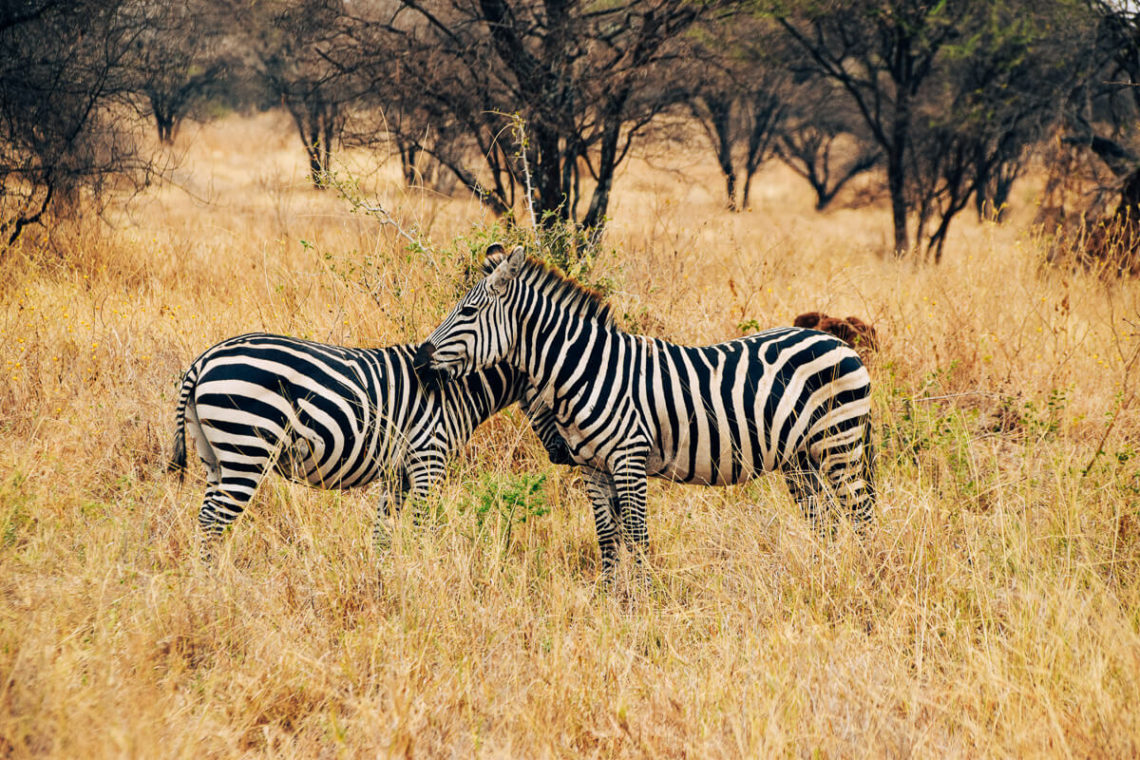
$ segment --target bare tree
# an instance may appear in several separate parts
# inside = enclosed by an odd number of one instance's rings
[[[10,246],[29,225],[40,223],[48,212],[67,213],[79,207],[81,190],[91,189],[96,197],[115,183],[146,184],[156,167],[141,153],[135,138],[138,125],[129,106],[129,82],[124,63],[142,28],[117,0],[33,0],[0,8],[0,232]]]
[[[776,27],[768,19],[742,12],[712,19],[701,27],[700,43],[694,51],[702,65],[694,71],[687,98],[689,110],[709,139],[725,182],[728,207],[734,211],[748,208],[752,179],[762,164],[774,155],[775,141],[786,115],[792,76],[781,55],[782,40]]]
[[[388,119],[406,148],[431,155],[497,212],[507,213],[527,191],[539,219],[551,222],[579,220],[579,205],[589,190],[589,202],[581,223],[593,229],[603,224],[617,168],[651,119],[679,100],[680,92],[668,84],[686,62],[684,33],[713,5],[682,0],[626,0],[601,6],[576,0],[445,0],[428,4],[418,0],[397,0],[396,10],[387,16],[359,14],[357,51],[375,51],[373,91],[382,92],[386,109],[403,109],[402,117]],[[524,124],[521,141],[511,140],[511,127]],[[345,59],[341,69],[350,71],[357,62]]]
[[[362,98],[363,91],[351,72],[334,65],[331,58],[345,46],[352,49],[353,43],[344,34],[347,16],[343,0],[227,0],[226,11],[238,26],[249,49],[248,64],[256,70],[271,93],[291,115],[308,158],[311,178],[315,187],[323,188],[322,176],[331,169],[331,158],[345,128],[351,106]]]
[[[788,106],[789,114],[777,140],[776,155],[791,169],[808,181],[816,195],[816,210],[824,210],[849,181],[881,164],[883,155],[880,147],[870,138],[862,121],[831,82],[814,78],[798,83]]]
[[[703,86],[691,97],[689,105],[691,112],[706,134],[716,154],[718,165],[724,177],[728,209],[738,211],[748,208],[752,179],[762,164],[773,155],[774,139],[784,111],[781,97],[764,82],[758,82],[752,87],[742,89],[733,84],[718,85],[707,79]],[[738,199],[738,179],[742,176],[744,180]]]
[[[227,46],[232,35],[226,27],[226,18],[218,4],[199,0],[183,3],[172,3],[161,0],[133,0],[127,7],[141,25],[140,33],[135,39],[127,61],[134,81],[133,87],[146,99],[161,141],[168,144],[173,142],[178,125],[195,104],[220,92],[223,77],[234,62],[234,56]]]

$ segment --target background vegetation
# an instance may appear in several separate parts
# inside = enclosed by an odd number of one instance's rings
[[[811,533],[776,477],[725,490],[650,483],[651,584],[597,594],[598,557],[588,505],[572,472],[551,466],[516,411],[489,421],[453,468],[429,528],[403,526],[391,557],[373,557],[368,540],[374,493],[324,493],[270,478],[214,569],[201,567],[194,548],[202,471],[183,486],[164,471],[179,373],[204,347],[231,334],[259,328],[359,346],[421,337],[447,309],[470,258],[500,231],[477,203],[403,191],[398,164],[375,178],[393,213],[435,246],[427,253],[329,193],[305,188],[307,167],[284,116],[272,114],[194,129],[179,188],[153,189],[111,220],[32,233],[7,257],[0,306],[0,747],[14,756],[218,756],[266,754],[734,756],[780,753],[966,755],[1045,753],[1133,755],[1138,749],[1140,527],[1135,365],[1140,297],[1135,285],[1043,267],[1045,249],[1026,228],[1041,181],[1022,184],[1003,227],[966,220],[937,269],[874,254],[890,241],[888,206],[815,213],[810,189],[787,169],[764,169],[749,215],[725,211],[712,167],[696,160],[682,176],[633,158],[614,196],[615,222],[589,276],[607,281],[624,323],[681,341],[717,341],[815,309],[870,318],[884,343],[873,363],[881,497],[875,530],[864,540]]]
[[[782,160],[811,184],[820,210],[854,177],[878,168],[891,209],[892,252],[940,261],[952,222],[971,202],[978,216],[1001,218],[1014,184],[1035,157],[1045,156],[1055,179],[1047,193],[1050,223],[1068,222],[1083,257],[1085,238],[1104,215],[1084,213],[1119,187],[1133,186],[1108,226],[1128,227],[1123,251],[1094,244],[1091,258],[1126,257],[1120,268],[1140,271],[1140,177],[1136,128],[1140,98],[1140,18],[1132,4],[1110,0],[846,0],[835,2],[768,0],[629,0],[600,4],[571,0],[388,0],[368,2],[337,0],[197,0],[175,6],[151,0],[25,0],[0,8],[0,230],[10,243],[47,214],[67,218],[125,185],[138,189],[171,170],[176,154],[139,143],[140,117],[152,121],[162,144],[172,145],[183,119],[279,105],[289,112],[307,158],[314,187],[323,187],[338,150],[359,146],[399,157],[407,185],[474,196],[506,221],[528,207],[542,226],[572,224],[601,231],[609,216],[617,171],[636,145],[686,137],[699,124],[722,175],[726,203],[732,211],[748,208],[753,176],[767,161]],[[1075,177],[1099,184],[1098,198],[1070,197],[1074,160],[1100,158]]]
[[[276,13],[270,26],[236,12],[200,47],[225,59],[221,88],[194,98],[167,132],[133,84],[140,48],[110,43],[198,27],[161,24],[146,6],[101,4],[78,41],[35,59],[82,67],[21,79],[6,52],[0,65],[3,142],[6,247],[0,249],[0,756],[765,756],[773,754],[967,756],[1055,754],[1133,756],[1140,746],[1140,416],[1140,292],[1125,257],[1080,259],[1097,239],[1110,251],[1129,251],[1130,226],[1068,237],[1056,224],[1101,196],[1108,215],[1132,173],[1133,106],[1128,45],[1111,47],[1097,76],[1053,86],[1058,102],[1080,106],[1033,120],[1014,162],[989,172],[938,196],[913,194],[948,163],[918,162],[929,140],[965,157],[970,125],[995,125],[1000,108],[975,104],[987,119],[931,120],[975,91],[954,87],[988,47],[983,13],[955,20],[971,37],[940,27],[944,4],[904,4],[949,36],[930,70],[959,72],[937,86],[916,85],[904,198],[908,255],[900,257],[888,157],[849,87],[897,115],[893,74],[844,82],[857,57],[832,74],[788,29],[825,41],[836,31],[806,3],[730,23],[743,39],[773,38],[756,52],[807,55],[808,67],[767,69],[775,100],[733,90],[744,78],[705,60],[715,18],[695,17],[657,49],[668,76],[646,70],[623,118],[602,228],[587,225],[606,129],[579,147],[558,133],[559,183],[569,167],[570,205],[544,206],[541,120],[520,100],[488,148],[474,127],[455,128],[459,155],[486,192],[475,193],[414,130],[416,112],[385,108],[388,131],[368,132],[377,91],[329,47],[271,55],[290,23],[323,16],[255,2],[242,11]],[[871,363],[878,443],[880,503],[870,536],[813,534],[776,477],[722,490],[651,482],[649,580],[599,594],[597,545],[584,492],[572,470],[551,466],[516,410],[488,422],[453,466],[427,526],[400,525],[391,556],[376,558],[369,541],[374,492],[326,493],[270,478],[212,569],[197,562],[196,523],[202,471],[182,485],[166,471],[179,373],[213,341],[258,328],[355,346],[420,340],[448,309],[488,241],[531,236],[522,154],[537,185],[530,194],[547,254],[608,293],[626,327],[694,344],[722,340],[819,310],[873,321],[882,345]],[[16,101],[89,76],[106,84],[82,121],[29,120]],[[1051,4],[1050,13],[1092,13],[1088,28],[1035,14],[1019,34],[1131,34],[1131,16],[1099,5]],[[36,41],[28,24],[70,23],[61,3],[19,5],[0,25],[5,52]],[[406,39],[441,48],[410,4],[398,15]],[[718,86],[660,105],[653,81]],[[953,197],[973,205],[935,245],[928,245]],[[739,182],[725,179],[721,134],[732,137]],[[824,183],[805,181],[811,154],[833,161]],[[317,37],[343,42],[362,28],[328,23]],[[80,141],[41,140],[69,122]],[[999,104],[1029,114],[1033,92]],[[269,89],[271,71],[288,72],[289,88]],[[475,51],[478,22],[457,22]],[[504,71],[490,57],[467,73]],[[888,7],[843,3],[835,13]],[[503,197],[492,200],[497,160]],[[727,132],[715,119],[731,103]]]

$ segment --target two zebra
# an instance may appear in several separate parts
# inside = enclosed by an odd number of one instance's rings
[[[187,370],[180,395],[175,463],[185,467],[185,448],[178,449],[184,423],[209,471],[207,493],[199,515],[207,558],[211,540],[243,510],[261,478],[272,468],[317,486],[344,488],[386,478],[398,508],[407,492],[422,500],[441,477],[445,459],[469,438],[475,426],[503,407],[520,400],[553,461],[583,466],[606,576],[613,572],[621,539],[640,550],[648,541],[645,515],[646,475],[714,485],[742,482],[764,471],[781,470],[809,520],[817,520],[820,498],[833,497],[860,525],[870,518],[875,496],[871,469],[870,380],[853,349],[828,333],[784,327],[708,347],[687,347],[619,331],[602,299],[516,249],[509,256],[496,244],[486,251],[485,274],[412,357],[412,346],[373,350],[348,349],[265,335],[240,336],[210,349]],[[374,535],[380,544],[387,499],[382,498]]]

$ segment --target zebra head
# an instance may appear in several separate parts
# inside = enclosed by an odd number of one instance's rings
[[[484,270],[486,276],[472,287],[440,325],[418,349],[414,361],[417,372],[448,379],[468,374],[505,360],[513,349],[518,331],[516,321],[508,311],[513,286],[526,263],[526,255],[522,246],[518,246],[508,255],[504,255],[502,245],[494,244],[487,249]]]

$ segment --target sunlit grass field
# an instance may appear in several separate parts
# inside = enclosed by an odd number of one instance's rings
[[[752,211],[728,213],[710,154],[700,144],[632,159],[618,179],[604,251],[590,267],[626,327],[688,343],[718,342],[816,310],[873,321],[883,346],[872,359],[880,502],[868,536],[812,532],[776,476],[725,489],[649,483],[650,559],[603,592],[590,508],[577,475],[550,464],[517,408],[486,423],[457,461],[423,526],[402,519],[390,555],[375,556],[369,534],[378,491],[322,492],[270,477],[210,568],[198,562],[196,524],[205,470],[195,461],[184,484],[167,472],[178,378],[192,359],[218,339],[260,329],[334,343],[373,346],[423,339],[460,293],[465,271],[503,229],[473,201],[401,188],[398,168],[365,154],[346,156],[344,168],[401,223],[398,231],[331,192],[310,189],[293,129],[277,114],[184,128],[176,180],[96,219],[30,233],[0,260],[0,757],[389,757],[1123,756],[1140,754],[1140,370],[1140,285],[1042,267],[1045,246],[1030,229],[1039,182],[1018,184],[1006,225],[958,219],[939,268],[889,257],[889,213],[882,204],[814,213],[808,186],[774,164],[756,178]]]

